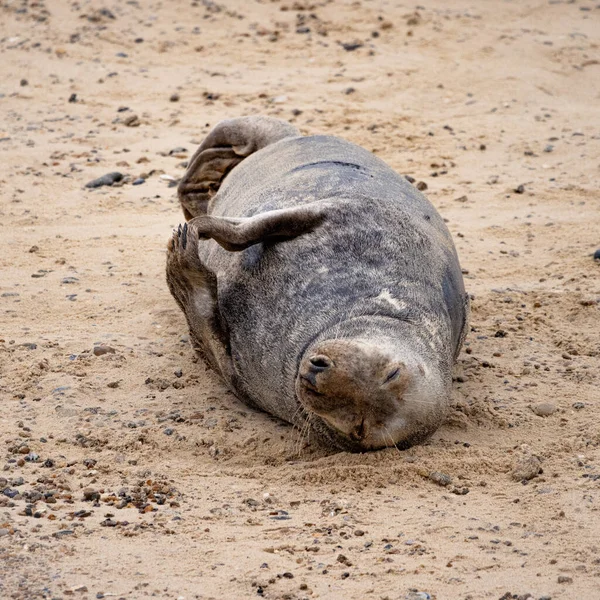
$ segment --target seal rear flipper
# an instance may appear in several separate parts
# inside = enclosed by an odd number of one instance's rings
[[[238,219],[206,215],[197,217],[190,221],[194,231],[200,239],[213,239],[226,250],[234,252],[241,251],[253,245],[263,242],[271,243],[291,239],[312,231],[322,223],[330,207],[328,202],[316,202],[309,204],[265,212],[251,217]]]
[[[233,369],[229,349],[229,337],[227,328],[218,308],[216,275],[201,262],[198,252],[198,237],[187,223],[176,230],[167,247],[167,262],[166,273],[167,283],[171,293],[185,315],[188,325],[193,348],[222,375],[226,382],[230,382]]]
[[[199,147],[191,160],[184,176],[178,186],[178,195],[186,220],[206,214],[209,200],[217,193],[222,182],[228,173],[245,158],[257,151],[284,138],[299,136],[298,130],[288,123],[274,118],[259,116],[237,118],[223,121],[216,125]]]

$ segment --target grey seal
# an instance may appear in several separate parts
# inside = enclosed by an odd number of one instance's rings
[[[212,366],[241,401],[306,429],[329,447],[358,452],[392,446],[405,448],[426,438],[442,424],[450,402],[452,368],[465,336],[469,306],[458,258],[448,229],[430,202],[405,179],[367,150],[334,136],[302,136],[291,124],[272,118],[253,116],[222,121],[210,132],[191,160],[177,191],[187,222],[175,231],[167,247],[167,284],[187,319],[192,347]]]

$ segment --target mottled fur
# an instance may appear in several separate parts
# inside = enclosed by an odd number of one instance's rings
[[[301,427],[309,414],[311,431],[335,447],[358,450],[394,445],[405,446],[424,438],[442,423],[449,401],[452,365],[462,343],[469,309],[460,268],[450,234],[436,210],[419,191],[368,151],[338,138],[326,136],[301,137],[287,123],[262,117],[229,120],[217,126],[198,150],[178,191],[187,218],[195,216],[169,243],[166,280],[187,318],[194,345],[242,400]],[[220,170],[206,167],[201,156],[211,156],[211,143],[227,147],[232,151]],[[318,367],[313,364],[316,356],[324,356]],[[209,203],[204,194],[213,185]],[[236,148],[242,148],[241,156],[233,156]]]

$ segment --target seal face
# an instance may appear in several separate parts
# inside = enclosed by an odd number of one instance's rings
[[[465,333],[469,305],[451,236],[435,209],[414,187],[366,150],[339,139],[326,136],[303,137],[287,123],[259,116],[223,121],[209,135],[194,156],[178,190],[187,222],[175,232],[167,251],[167,283],[186,316],[194,347],[219,374],[240,399],[298,426],[307,426],[319,439],[335,448],[360,451],[392,446],[406,447],[423,439],[442,424],[451,392],[451,370]]]

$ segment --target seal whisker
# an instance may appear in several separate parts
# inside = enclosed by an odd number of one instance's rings
[[[392,445],[397,452],[397,453],[401,455],[402,454],[401,452],[394,441],[392,436],[391,434],[385,425],[382,425],[382,427],[389,438],[391,444],[390,448]]]

